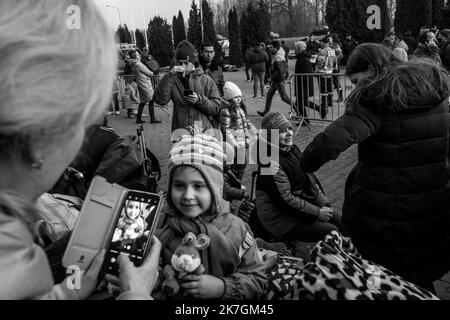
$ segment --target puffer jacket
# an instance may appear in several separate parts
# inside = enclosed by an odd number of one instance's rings
[[[256,205],[259,219],[265,228],[275,237],[281,237],[286,234],[304,220],[313,221],[319,218],[320,207],[327,205],[329,201],[318,186],[309,184],[307,175],[302,171],[299,164],[302,154],[299,148],[295,145],[288,150],[282,150],[273,145],[274,150],[278,150],[279,156],[279,166],[273,163],[276,167],[276,173],[273,175],[259,175],[256,184]],[[306,191],[311,194],[316,192],[317,196],[316,204],[311,203],[301,198],[299,195]]]
[[[248,119],[245,111],[245,107],[238,107],[231,105],[228,101],[223,101],[221,108],[219,122],[221,131],[226,142],[230,144],[235,148],[244,149],[249,147],[251,139],[256,137],[257,133],[257,129]]]
[[[414,56],[418,58],[427,58],[432,60],[439,65],[443,65],[439,54],[440,52],[438,46],[427,46],[427,45],[423,43],[419,43],[417,48],[414,53]]]
[[[216,125],[216,119],[218,120],[220,109],[220,105],[221,101],[219,92],[215,83],[209,76],[205,75],[202,68],[198,67],[190,76],[189,81],[189,88],[199,96],[198,102],[194,105],[185,101],[184,96],[184,87],[178,76],[168,73],[161,79],[155,93],[155,102],[161,105],[165,105],[172,99],[174,107],[172,122],[172,132],[179,128],[184,129],[189,126],[194,126],[194,122],[201,121],[202,129],[206,130],[211,129],[218,129],[218,122]]]
[[[248,63],[251,65],[251,69],[252,73],[261,73],[268,72],[268,70],[266,70],[266,65],[270,60],[268,54],[263,50],[259,48],[255,48],[251,54],[249,55],[249,59]]]
[[[262,297],[267,285],[267,277],[264,271],[264,265],[259,256],[259,250],[255,240],[249,232],[245,223],[239,218],[230,213],[230,204],[224,201],[222,206],[223,210],[210,222],[217,230],[233,243],[233,250],[239,253],[240,258],[240,262],[238,266],[228,274],[221,275],[217,274],[211,274],[224,280],[225,290],[222,300],[256,300]],[[166,225],[164,228],[157,231],[157,237],[161,240],[162,246],[162,250],[161,255],[163,266],[170,264],[173,253],[181,242],[184,235],[180,235],[171,229],[170,225]],[[200,252],[203,263],[214,260],[214,255],[227,254],[223,252],[210,252],[211,244],[208,249]],[[179,294],[171,297],[171,299],[187,299],[187,297]],[[159,288],[155,288],[156,290],[154,295],[158,297],[158,292]],[[201,225],[205,222],[199,221],[195,222]]]
[[[372,101],[361,100],[359,107],[352,112],[348,112],[319,134],[305,150],[300,165],[305,172],[314,172],[329,160],[334,160],[344,151],[354,144],[358,144],[358,164],[354,167],[346,181],[343,211],[343,221],[358,249],[365,258],[376,262],[390,269],[412,282],[419,284],[428,284],[442,277],[450,268],[450,220],[450,174],[448,162],[449,150],[449,133],[450,125],[448,96],[433,100],[417,93],[415,88],[409,88],[409,108],[396,114],[388,101],[381,101],[376,104]]]

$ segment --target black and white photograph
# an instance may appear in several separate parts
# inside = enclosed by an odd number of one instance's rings
[[[450,0],[0,0],[0,300],[151,300],[163,319],[231,317],[285,318],[298,311],[299,301],[364,300],[450,300]]]

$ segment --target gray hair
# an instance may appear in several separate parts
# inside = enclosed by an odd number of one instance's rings
[[[102,115],[108,104],[111,94],[114,75],[116,71],[117,55],[114,43],[113,31],[107,24],[92,0],[0,0],[0,103],[0,161],[7,159],[28,161],[31,145],[55,147],[55,143],[62,143],[77,128],[88,125]],[[68,9],[73,5],[80,10],[79,29],[68,28],[67,22],[72,18]]]

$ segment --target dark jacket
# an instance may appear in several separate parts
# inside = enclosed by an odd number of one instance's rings
[[[284,55],[284,51],[281,47],[276,53],[272,59],[271,63],[270,72],[271,81],[276,82],[284,82],[288,76],[288,68],[287,61]]]
[[[440,51],[440,55],[442,62],[443,66],[450,72],[450,39],[446,39],[448,40],[444,40],[443,45],[442,43]]]
[[[231,204],[231,201],[236,200],[243,200],[246,192],[243,188],[242,190],[242,185],[240,181],[238,180],[230,168],[224,172],[224,179],[223,196],[224,200],[229,201]]]
[[[296,77],[296,95],[299,100],[303,100],[304,97],[309,97],[314,95],[314,83],[313,76],[304,76],[300,77]],[[312,65],[310,61],[310,56],[306,51],[296,56],[295,74],[310,74],[314,72]]]
[[[442,62],[439,53],[439,49],[438,47],[433,45],[431,46],[427,46],[427,45],[423,43],[419,43],[418,47],[417,48],[414,53],[414,55],[418,58],[428,58],[432,60],[436,63],[442,66]]]
[[[259,48],[255,48],[252,53],[249,57],[249,62],[251,66],[252,73],[262,73],[266,72],[266,64],[270,61],[269,57],[265,51]]]
[[[193,126],[196,121],[202,121],[202,129],[218,128],[218,122],[216,125],[214,119],[218,119],[220,110],[220,105],[221,101],[219,92],[215,83],[209,76],[205,75],[201,67],[199,67],[191,75],[189,79],[189,85],[191,90],[195,92],[199,96],[199,100],[197,104],[193,105],[184,100],[184,88],[178,76],[168,73],[161,79],[155,92],[155,102],[161,105],[165,105],[172,99],[174,106],[172,122],[172,132],[180,128],[184,129],[189,126]]]
[[[223,97],[224,93],[223,89],[225,84],[224,76],[222,70],[219,66],[215,60],[213,60],[208,68],[205,61],[203,57],[199,57],[199,61],[206,75],[207,75],[213,79],[219,91],[221,97]]]
[[[343,209],[343,222],[356,246],[364,258],[378,263],[413,282],[419,283],[429,283],[442,277],[450,268],[450,220],[450,173],[448,165],[449,140],[448,136],[450,127],[448,97],[442,97],[433,101],[417,94],[415,88],[411,88],[409,108],[399,113],[394,113],[389,102],[371,102],[363,100],[355,111],[346,113],[316,137],[305,150],[300,165],[305,172],[315,172],[327,161],[335,159],[352,145],[358,143],[358,163],[351,172],[345,185],[345,199]]]
[[[287,233],[304,220],[313,221],[318,219],[321,206],[325,206],[328,202],[322,191],[314,186],[309,185],[307,175],[300,169],[300,161],[302,154],[298,147],[295,145],[288,151],[279,150],[279,165],[275,171],[274,175],[259,174],[256,185],[256,205],[259,219],[265,228],[273,235],[277,237],[281,237]],[[317,192],[317,205],[303,199],[299,193],[306,192]]]

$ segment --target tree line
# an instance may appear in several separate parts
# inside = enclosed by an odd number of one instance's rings
[[[442,0],[250,0],[216,1],[216,7],[212,8],[208,0],[203,0],[200,9],[195,1],[193,0],[187,22],[180,11],[173,17],[171,26],[164,18],[156,16],[149,22],[147,30],[134,30],[134,38],[138,48],[142,49],[146,46],[145,35],[147,33],[149,52],[163,65],[169,65],[176,46],[180,41],[187,39],[199,49],[202,43],[211,43],[220,57],[222,48],[217,37],[216,30],[229,39],[229,63],[240,66],[245,52],[253,43],[264,41],[270,38],[270,33],[279,31],[280,37],[291,37],[306,36],[313,30],[327,24],[332,32],[342,36],[349,33],[360,42],[377,42],[382,40],[393,26],[398,34],[408,31],[417,36],[422,26],[435,26],[439,28],[450,27],[450,1]],[[378,5],[381,10],[381,29],[369,30],[365,24],[370,15],[366,9],[371,5]],[[119,26],[116,34],[119,42],[131,43],[133,38],[128,26]],[[201,24],[201,13],[203,20],[203,34]]]

